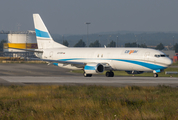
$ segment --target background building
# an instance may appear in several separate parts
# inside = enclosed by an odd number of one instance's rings
[[[17,50],[20,49],[26,49],[31,50],[38,49],[37,46],[36,35],[35,31],[30,31],[26,32],[13,32],[12,34],[12,32],[7,35],[7,43],[4,43],[4,47],[3,51],[5,54],[5,56],[14,57],[26,57],[24,56],[28,57],[33,55],[33,53],[31,52],[27,52],[23,50]],[[17,49],[11,49],[13,48],[19,48]]]
[[[175,50],[169,50],[165,51],[167,50],[162,50],[162,52],[164,52],[169,58],[173,60],[174,57],[176,53],[175,54]]]

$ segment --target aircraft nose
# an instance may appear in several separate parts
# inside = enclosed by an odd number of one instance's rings
[[[173,62],[169,57],[166,61],[166,63],[168,66],[172,65]]]

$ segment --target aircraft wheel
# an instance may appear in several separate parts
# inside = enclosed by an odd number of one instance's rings
[[[110,72],[106,72],[106,77],[110,77]]]
[[[92,74],[88,74],[84,73],[84,75],[83,73],[84,77],[92,77]]]
[[[92,74],[88,74],[88,77],[92,77]]]
[[[114,77],[114,72],[110,72],[110,74],[111,76],[109,77]]]
[[[114,77],[114,72],[110,71],[112,72],[106,72],[106,77]]]
[[[156,73],[154,73],[154,77],[158,77],[158,74]]]

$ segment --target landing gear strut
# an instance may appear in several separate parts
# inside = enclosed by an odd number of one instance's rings
[[[92,74],[88,74],[84,73],[84,75],[83,73],[84,77],[92,77]]]
[[[158,77],[158,74],[156,73],[154,73],[154,77]]]
[[[110,71],[111,72],[106,72],[106,77],[114,77],[114,72]]]

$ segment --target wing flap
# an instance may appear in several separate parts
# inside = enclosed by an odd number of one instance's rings
[[[60,63],[64,65],[72,64],[70,65],[80,68],[84,67],[87,63],[88,64],[89,63],[79,62],[68,61],[54,60],[47,59],[33,58],[27,58],[30,60],[34,60],[45,61],[51,63]],[[112,70],[112,67],[107,63],[100,63],[104,66],[105,70]]]
[[[86,64],[87,63],[79,62],[66,61],[54,60],[46,59],[32,58],[27,58],[30,60],[36,60],[49,62],[54,63],[61,63],[65,65],[71,64],[72,65],[78,67],[84,67]]]

